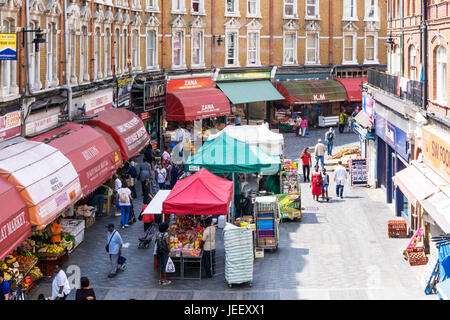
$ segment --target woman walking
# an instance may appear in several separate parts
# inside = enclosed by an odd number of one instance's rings
[[[166,270],[166,266],[168,261],[168,257],[170,245],[169,240],[169,235],[167,232],[169,225],[166,223],[161,223],[159,226],[159,231],[156,237],[156,244],[157,248],[156,249],[158,266],[159,274],[159,283],[163,285],[168,285],[172,282],[167,280]]]
[[[321,189],[322,179],[321,174],[319,171],[319,166],[317,165],[315,166],[314,167],[314,171],[312,175],[312,180],[311,184],[312,190],[313,199],[316,201],[319,201],[319,197],[321,194]]]
[[[121,212],[121,223],[122,229],[129,227],[128,222],[130,213],[131,201],[132,200],[131,191],[128,187],[127,183],[125,180],[122,187],[118,191],[120,208]]]

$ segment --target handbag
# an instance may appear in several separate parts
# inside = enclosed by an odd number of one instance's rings
[[[305,135],[309,135],[309,130],[307,128],[305,131]]]
[[[175,266],[171,258],[169,256],[166,266],[166,270],[165,268],[166,273],[174,273],[175,271]]]
[[[107,253],[109,253],[109,245],[112,239],[117,231],[115,231],[112,235],[108,243],[105,247]]]

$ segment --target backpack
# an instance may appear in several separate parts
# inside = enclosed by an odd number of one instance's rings
[[[159,233],[156,239],[157,250],[157,254],[164,254],[168,253],[167,243],[165,242],[164,238],[164,234],[160,233]]]
[[[332,141],[334,137],[333,138],[333,133],[332,132],[328,132],[327,135],[328,142],[329,140],[331,142]]]
[[[119,201],[121,203],[127,203],[128,201],[128,197],[126,193],[125,192],[121,192],[120,194]]]

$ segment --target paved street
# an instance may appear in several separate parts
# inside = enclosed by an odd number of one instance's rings
[[[119,230],[127,247],[122,251],[128,259],[128,269],[113,279],[106,278],[110,267],[109,259],[105,252],[106,231],[104,225],[109,222],[119,223],[121,217],[104,217],[99,219],[95,225],[85,231],[85,241],[75,250],[66,266],[75,265],[80,267],[82,276],[89,277],[98,299],[172,299],[179,300],[202,299],[228,299],[233,300],[276,299],[436,299],[436,296],[424,296],[424,285],[421,281],[422,266],[411,267],[402,257],[401,252],[408,239],[388,239],[387,234],[387,221],[394,217],[393,211],[385,204],[382,190],[345,187],[343,200],[335,199],[333,182],[330,187],[330,203],[314,203],[307,183],[302,185],[302,204],[305,208],[301,222],[286,222],[281,224],[279,250],[273,253],[266,251],[264,258],[255,260],[253,286],[242,285],[228,288],[224,278],[224,254],[221,231],[217,235],[217,274],[213,279],[176,281],[167,287],[158,286],[158,273],[153,270],[153,248],[137,249],[138,237],[143,231],[143,224],[139,221],[127,230]],[[323,138],[324,130],[312,130],[309,137],[301,138],[291,134],[285,134],[287,147],[286,155],[291,158],[297,158],[303,146],[314,146],[318,137]],[[357,143],[356,136],[350,133],[337,134],[335,149]],[[51,294],[51,281],[45,279],[30,297],[36,300],[38,293]],[[135,200],[136,209],[140,209],[142,200]],[[68,299],[75,298],[73,290]]]

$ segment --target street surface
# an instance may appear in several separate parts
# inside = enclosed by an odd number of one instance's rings
[[[302,206],[306,208],[301,222],[283,222],[280,226],[280,244],[277,252],[265,251],[264,258],[255,259],[253,286],[239,285],[228,288],[224,275],[224,254],[222,236],[219,228],[216,241],[217,251],[216,275],[213,279],[193,280],[173,280],[171,285],[164,287],[158,284],[158,273],[153,270],[153,245],[148,249],[138,249],[138,238],[143,231],[143,224],[139,221],[126,230],[119,229],[125,244],[123,254],[128,260],[127,270],[112,279],[107,278],[110,267],[109,256],[105,253],[106,235],[105,225],[110,222],[120,225],[120,217],[102,217],[90,228],[85,231],[85,240],[73,253],[64,267],[79,266],[82,276],[88,276],[99,300],[149,299],[190,300],[200,299],[213,300],[217,299],[238,300],[272,299],[276,300],[297,299],[349,299],[356,300],[379,299],[437,299],[434,295],[426,297],[421,279],[424,266],[411,267],[403,258],[401,252],[407,243],[408,239],[388,239],[387,234],[387,221],[394,218],[393,210],[385,203],[383,191],[363,187],[353,188],[345,186],[343,200],[335,198],[335,187],[333,181],[330,186],[330,202],[313,202],[309,184],[302,184]],[[319,137],[323,140],[325,130],[312,130],[309,137],[297,137],[293,134],[285,134],[286,156],[295,160],[305,146],[314,146]],[[334,153],[341,147],[358,144],[356,135],[352,133],[339,134],[337,130]],[[35,300],[40,293],[51,296],[51,280],[43,280],[31,296]],[[142,205],[142,197],[134,201],[137,215]],[[67,299],[74,299],[75,289]],[[138,184],[138,195],[142,196]]]

